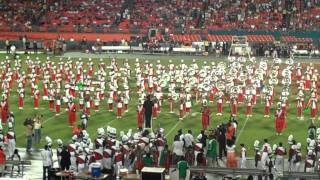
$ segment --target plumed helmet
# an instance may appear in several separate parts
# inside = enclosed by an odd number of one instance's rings
[[[291,133],[288,137],[288,142],[292,142],[293,140],[293,135]]]
[[[52,143],[52,139],[48,136],[46,136],[45,139],[48,145],[51,145]]]
[[[127,137],[131,137],[132,135],[132,129],[129,129],[127,133]]]
[[[274,144],[272,149],[273,149],[274,152],[277,148],[277,144]]]
[[[63,141],[61,139],[57,139],[57,143],[59,146],[63,144]]]
[[[77,135],[73,135],[72,140],[75,141],[77,140]]]
[[[301,149],[301,143],[299,143],[301,142],[297,143],[296,147],[298,148],[296,149]]]

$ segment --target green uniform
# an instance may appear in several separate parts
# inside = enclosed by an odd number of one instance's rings
[[[152,167],[153,163],[153,159],[150,157],[146,157],[148,156],[144,157],[142,161],[144,166],[147,167]]]
[[[185,178],[187,176],[187,172],[188,166],[187,162],[183,160],[184,161],[179,161],[177,166],[179,171],[179,178],[182,179],[180,178]]]
[[[209,157],[213,159],[215,159],[217,156],[217,141],[214,139],[213,139],[209,141],[208,146],[207,157]]]

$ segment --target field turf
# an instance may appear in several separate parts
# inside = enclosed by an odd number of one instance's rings
[[[239,106],[237,119],[239,123],[238,128],[237,148],[240,143],[244,143],[247,147],[250,156],[253,154],[253,143],[256,139],[262,142],[264,138],[269,139],[270,143],[274,143],[283,142],[286,146],[288,136],[292,133],[297,142],[302,142],[302,150],[306,149],[307,128],[310,124],[309,113],[305,113],[304,121],[296,119],[296,110],[294,101],[296,96],[296,88],[293,83],[287,118],[287,126],[282,136],[276,136],[275,132],[273,115],[276,102],[278,98],[280,87],[276,88],[276,96],[271,111],[271,118],[263,118],[264,106],[259,96],[257,102],[253,109],[253,116],[247,119],[245,115],[245,108],[243,104]],[[23,121],[28,117],[33,117],[37,114],[43,114],[43,124],[41,145],[35,146],[38,148],[45,144],[44,136],[50,136],[54,141],[60,137],[66,144],[71,138],[71,128],[67,123],[67,112],[65,111],[59,116],[55,116],[55,112],[50,112],[48,106],[48,102],[41,100],[39,110],[33,110],[33,98],[30,97],[30,83],[27,84],[26,90],[25,105],[23,110],[18,110],[18,96],[16,90],[17,84],[16,82],[11,94],[9,101],[10,111],[14,112],[16,121],[15,126],[18,147],[26,147],[26,141],[25,135],[26,129],[23,125]],[[124,114],[123,119],[116,119],[115,111],[108,113],[107,108],[106,100],[100,104],[100,112],[95,112],[91,110],[92,114],[88,123],[88,132],[93,140],[96,135],[96,128],[110,126],[117,128],[118,135],[121,130],[127,131],[130,128],[136,131],[136,108],[138,95],[135,91],[135,86],[134,71],[130,80],[131,96],[131,100],[129,106],[129,112]],[[177,101],[174,106],[174,113],[170,114],[168,110],[168,102],[164,101],[161,112],[157,120],[153,120],[153,128],[161,127],[165,129],[165,133],[169,143],[171,143],[178,129],[183,129],[184,134],[190,128],[193,132],[194,136],[198,135],[201,129],[201,117],[199,105],[194,103],[191,114],[182,121],[178,121],[178,106]],[[215,128],[218,124],[229,121],[230,111],[229,104],[224,104],[223,111],[223,116],[216,116],[216,102],[208,104],[212,112],[210,123],[210,128]],[[128,59],[133,71],[135,59]],[[161,63],[167,66],[169,58],[165,59],[162,58]],[[41,61],[45,61],[46,55],[38,55]],[[185,64],[190,64],[193,58],[185,59]],[[121,66],[125,60],[119,58],[117,61]],[[58,63],[59,57],[52,57],[50,58]],[[179,64],[180,60],[172,58],[175,64]],[[0,61],[5,60],[5,55],[0,55]],[[80,114],[78,110],[77,117],[78,124],[80,120]],[[25,61],[26,55],[20,55],[21,59]],[[104,63],[109,64],[110,59],[106,58]],[[201,60],[198,65],[204,65]],[[151,63],[156,64],[156,61],[150,61]],[[316,120],[316,125],[319,126],[318,120]],[[40,85],[40,91],[42,95],[42,88]],[[100,59],[92,59],[97,62]],[[89,60],[83,59],[84,63]],[[35,55],[30,57],[35,59]],[[56,147],[55,141],[53,146]],[[215,61],[219,60],[211,58]],[[319,65],[315,66],[319,69]]]

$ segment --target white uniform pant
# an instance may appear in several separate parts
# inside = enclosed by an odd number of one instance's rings
[[[71,166],[70,164],[70,169],[73,170],[77,170],[76,157],[73,155],[71,155],[70,158]]]
[[[109,169],[112,169],[112,159],[110,158],[103,158],[102,161],[103,168],[111,170]]]
[[[14,151],[16,147],[16,143],[14,139],[10,139],[8,142],[8,146],[9,156],[10,158],[14,153]]]
[[[284,167],[284,160],[283,156],[276,156],[275,163],[275,167],[277,171],[277,172],[282,173],[283,173]]]
[[[240,168],[246,168],[246,158],[241,158],[240,164]]]
[[[79,173],[83,173],[84,172],[85,164],[84,163],[82,164],[78,164],[78,171]]]
[[[262,169],[267,169],[267,166],[266,165],[269,161],[269,157],[267,152],[263,152],[261,158],[261,163]]]

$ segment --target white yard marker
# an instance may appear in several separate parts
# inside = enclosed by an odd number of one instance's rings
[[[240,137],[240,136],[242,133],[246,125],[248,120],[249,120],[249,117],[247,117],[244,124],[239,133],[236,139],[236,143],[237,141]]]
[[[173,131],[174,129],[175,131],[175,128],[179,125],[181,121],[180,120],[172,127],[174,128],[171,128],[169,132],[165,135],[165,137],[169,136]]]

